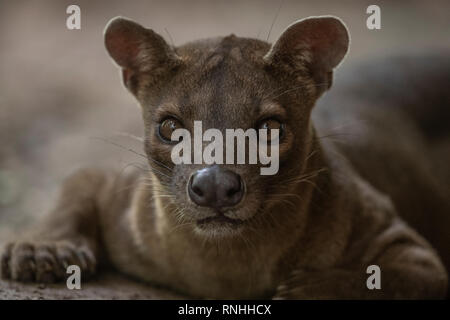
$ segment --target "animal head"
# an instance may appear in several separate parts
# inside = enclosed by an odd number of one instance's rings
[[[349,39],[347,29],[339,18],[323,16],[304,19],[291,24],[272,45],[264,41],[238,37],[234,35],[191,42],[177,47],[171,46],[158,34],[130,20],[118,17],[111,20],[105,30],[105,45],[109,54],[120,68],[124,85],[135,96],[142,108],[145,130],[145,149],[155,180],[155,191],[161,198],[166,197],[170,207],[175,209],[165,212],[181,223],[189,222],[197,233],[205,235],[233,235],[240,232],[273,214],[273,206],[293,203],[289,197],[294,194],[312,151],[313,130],[310,120],[310,113],[317,99],[331,86],[333,70],[343,59],[348,49]],[[277,128],[279,170],[274,175],[260,175],[262,163],[230,164],[174,164],[171,155],[175,145],[171,134],[178,129],[184,129],[194,135],[196,121],[201,121],[203,130],[216,129],[226,137],[226,129],[265,129],[269,132]],[[295,206],[287,205],[286,210],[295,210]]]

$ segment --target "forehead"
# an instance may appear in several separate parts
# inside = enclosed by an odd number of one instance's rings
[[[242,124],[253,118],[254,114],[259,112],[259,108],[271,85],[270,79],[264,70],[263,57],[269,49],[269,44],[258,40],[239,38],[233,35],[227,37],[191,43],[177,49],[177,54],[184,60],[184,65],[171,84],[166,99],[173,99],[172,103],[176,104],[182,113],[184,118],[206,121],[209,126],[219,128],[223,126],[235,126],[237,121]]]

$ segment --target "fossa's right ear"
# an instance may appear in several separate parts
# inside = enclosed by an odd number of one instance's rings
[[[277,68],[282,67],[289,72],[305,71],[312,76],[316,84],[317,92],[318,96],[331,86],[333,69],[342,61],[348,50],[350,38],[346,26],[339,18],[331,16],[318,16],[300,20],[290,25],[273,45],[270,50],[264,58],[267,63]]]
[[[104,38],[105,46],[109,54],[112,58],[122,69],[123,81],[125,85],[131,92],[136,93],[140,74],[146,73],[155,81],[173,68],[180,64],[181,60],[176,54],[172,47],[169,46],[163,38],[152,30],[145,28],[133,21],[122,17],[116,17],[109,21],[104,32]]]

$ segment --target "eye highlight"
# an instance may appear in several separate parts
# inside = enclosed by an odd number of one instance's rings
[[[271,130],[278,129],[279,131],[279,136],[280,140],[283,136],[284,132],[284,126],[281,122],[276,119],[272,118],[269,118],[262,121],[260,121],[257,127],[257,130],[264,129],[268,130],[267,131],[267,139],[266,141],[270,142],[271,140]]]
[[[167,143],[171,143],[171,137],[173,132],[177,129],[179,129],[183,128],[183,126],[180,121],[175,118],[171,117],[165,119],[159,124],[158,129],[158,135],[163,142]]]

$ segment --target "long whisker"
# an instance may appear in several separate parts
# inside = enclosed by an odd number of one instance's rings
[[[110,144],[123,149],[125,150],[133,153],[144,158],[147,158],[146,155],[140,153],[132,149],[121,145],[115,142],[109,140],[105,138],[99,137],[90,137],[90,139],[93,139],[102,141]]]
[[[271,33],[271,32],[276,21],[283,5],[284,1],[285,0],[281,0],[277,11],[276,14],[273,19],[267,36],[266,41],[270,41],[269,40]]]
[[[119,132],[115,132],[114,134],[119,136],[128,137],[133,139],[142,143],[144,142],[144,138],[136,136],[132,134],[125,132],[117,131]]]
[[[297,86],[286,90],[275,96],[272,97],[270,97],[278,91],[283,89],[281,88],[277,88],[279,89],[274,90],[264,97],[263,99],[273,99],[271,100],[278,98],[283,95],[290,92],[304,88],[310,85],[311,84],[302,84],[304,85]],[[320,83],[318,84],[313,84],[314,87],[328,86],[328,83]]]
[[[170,40],[172,47],[175,48],[174,40],[173,39],[167,28],[164,28],[164,29],[168,36]]]
[[[103,142],[108,143],[115,146],[127,151],[131,152],[135,154],[151,161],[158,165],[163,167],[171,172],[173,170],[172,169],[163,163],[157,160],[147,156],[132,149],[115,142],[105,138],[99,137],[89,137],[92,139],[103,141]]]

